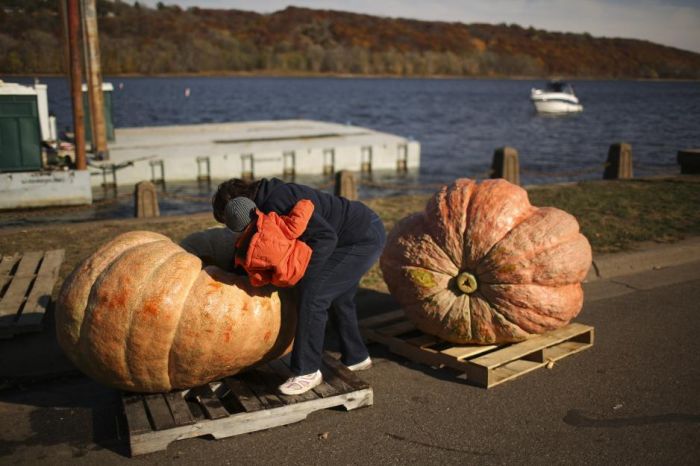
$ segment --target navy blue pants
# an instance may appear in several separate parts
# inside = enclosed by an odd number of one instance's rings
[[[337,247],[325,263],[317,278],[306,283],[300,291],[299,316],[291,360],[291,371],[298,376],[315,372],[320,368],[326,327],[330,311],[334,313],[340,344],[343,364],[350,365],[363,361],[369,356],[359,330],[354,299],[362,276],[370,269],[382,252],[386,238],[384,227],[379,217],[374,214],[370,226],[363,239],[353,244]]]

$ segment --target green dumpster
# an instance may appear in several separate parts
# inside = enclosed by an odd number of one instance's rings
[[[41,136],[36,95],[6,95],[0,94],[0,172],[41,170]]]

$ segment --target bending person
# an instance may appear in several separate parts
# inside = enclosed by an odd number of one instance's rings
[[[296,286],[299,292],[299,316],[291,359],[292,377],[279,387],[281,393],[291,395],[304,393],[323,382],[320,369],[326,325],[330,311],[335,314],[342,355],[341,361],[351,370],[361,370],[371,368],[371,360],[359,330],[354,299],[362,276],[368,271],[381,254],[386,238],[384,227],[378,215],[362,203],[331,195],[304,185],[289,183],[274,178],[248,182],[235,178],[221,184],[212,200],[214,216],[221,224],[226,222],[225,209],[229,201],[240,196],[250,198],[262,213],[274,212],[279,215],[288,215],[299,201],[306,198],[313,203],[314,208],[305,231],[299,238],[311,248],[312,252],[305,274]]]

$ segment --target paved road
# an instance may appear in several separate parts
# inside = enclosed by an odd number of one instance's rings
[[[596,343],[593,348],[561,361],[551,370],[542,369],[488,391],[468,385],[446,370],[435,370],[407,362],[376,345],[369,348],[377,365],[362,375],[375,390],[375,406],[351,412],[328,410],[311,415],[305,422],[219,441],[202,438],[175,442],[165,451],[129,460],[115,393],[79,376],[0,393],[0,464],[47,463],[115,464],[119,463],[244,464],[584,464],[700,464],[700,455],[700,283],[700,261],[691,264],[588,284],[586,305],[578,321],[596,326]],[[387,297],[364,295],[364,308],[392,305]],[[327,439],[318,436],[327,431]]]

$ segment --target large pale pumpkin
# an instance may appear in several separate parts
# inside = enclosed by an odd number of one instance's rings
[[[160,234],[142,231],[125,233],[107,243],[75,269],[63,285],[56,305],[56,325],[58,341],[71,360],[85,373],[103,383],[121,389],[142,392],[159,392],[177,388],[188,388],[238,372],[257,363],[280,356],[290,349],[296,324],[296,311],[291,297],[282,298],[275,288],[252,288],[246,277],[232,274],[213,266],[202,268],[201,260]]]
[[[580,312],[583,302],[582,282],[591,264],[591,250],[588,241],[579,231],[579,225],[574,217],[556,208],[538,208],[531,206],[525,190],[504,180],[488,180],[480,183],[467,179],[459,179],[449,186],[445,186],[430,199],[424,211],[403,219],[392,230],[380,262],[382,273],[391,293],[403,307],[407,315],[419,329],[451,342],[481,344],[522,341],[533,334],[539,334],[565,325]]]

